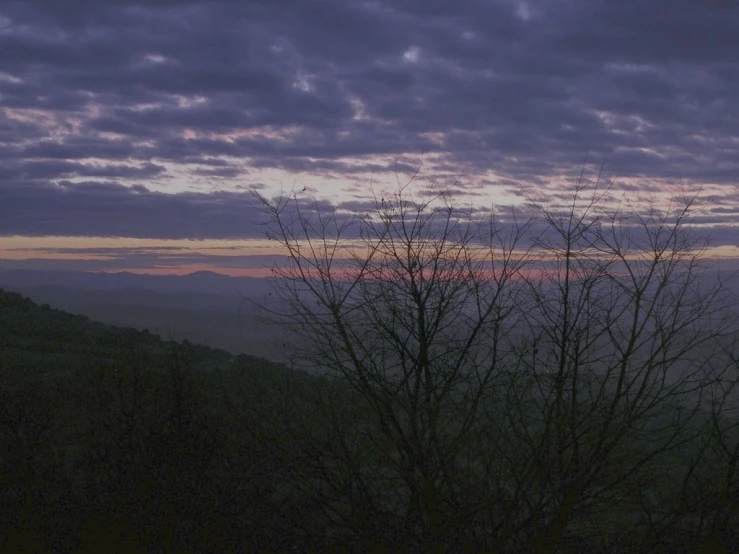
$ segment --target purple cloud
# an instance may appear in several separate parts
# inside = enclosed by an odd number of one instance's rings
[[[739,170],[739,112],[733,107],[739,92],[739,7],[730,2],[603,0],[456,1],[384,0],[370,3],[357,0],[281,1],[171,0],[154,3],[137,0],[5,0],[0,13],[0,234],[125,236],[150,238],[255,237],[259,215],[232,182],[248,186],[254,169],[331,176],[352,184],[363,174],[392,173],[398,167],[381,161],[426,154],[426,173],[477,175],[493,170],[505,189],[518,182],[534,184],[545,196],[550,178],[576,176],[585,158],[606,163],[615,176],[645,180],[644,194],[652,182],[680,179],[688,186],[709,183],[725,186],[720,209],[712,211],[711,224],[726,226],[734,221],[739,195],[734,188]],[[217,186],[228,181],[231,192],[164,194],[130,186],[172,183],[176,172]],[[463,192],[473,198],[476,191],[468,186]]]

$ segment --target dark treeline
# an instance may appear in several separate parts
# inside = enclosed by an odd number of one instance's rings
[[[289,386],[312,387],[314,381],[303,375],[298,383],[287,369],[263,360],[244,356],[232,358],[228,353],[197,345],[165,342],[146,332],[106,326],[44,306],[38,306],[20,295],[0,291],[0,532],[0,552],[261,552],[289,550],[297,545],[309,545],[323,533],[307,499],[295,494],[289,486],[292,459],[277,456],[272,444],[289,440],[260,412],[277,409]]]

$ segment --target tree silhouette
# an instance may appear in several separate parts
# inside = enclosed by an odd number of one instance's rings
[[[675,511],[689,489],[675,484],[691,481],[706,449],[691,448],[722,415],[716,405],[728,397],[725,383],[735,379],[733,341],[736,325],[727,288],[705,261],[707,241],[693,234],[688,222],[697,197],[673,198],[667,206],[641,208],[615,203],[611,188],[581,181],[562,205],[544,206],[529,200],[530,217],[458,209],[444,193],[420,202],[413,201],[406,186],[377,202],[370,214],[351,217],[317,202],[307,207],[297,197],[271,200],[254,193],[268,217],[268,236],[282,246],[288,262],[273,269],[277,301],[262,308],[293,332],[296,365],[327,375],[322,395],[313,405],[325,423],[293,423],[304,434],[314,433],[322,452],[308,456],[294,480],[310,490],[319,475],[333,486],[321,491],[321,509],[340,527],[353,529],[356,540],[377,541],[380,526],[393,543],[411,551],[626,549],[652,548],[647,537],[688,520]],[[737,463],[735,442],[723,449],[723,465]],[[695,530],[695,545],[709,535],[708,525]],[[733,473],[725,488],[726,495],[735,487]]]

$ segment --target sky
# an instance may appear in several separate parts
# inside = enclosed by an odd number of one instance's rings
[[[733,257],[739,238],[739,4],[732,0],[372,0],[146,0],[1,0],[0,5],[0,267],[165,273],[185,273],[206,269],[234,275],[264,275],[278,252],[264,237],[264,217],[249,190],[271,197],[294,194],[298,202],[334,203],[346,215],[364,213],[374,205],[373,194],[394,188],[420,168],[414,187],[418,196],[448,186],[455,201],[471,206],[520,206],[527,194],[546,204],[568,194],[583,169],[592,177],[600,171],[636,204],[663,199],[676,186],[689,193],[700,191],[697,222],[710,231],[713,244]]]

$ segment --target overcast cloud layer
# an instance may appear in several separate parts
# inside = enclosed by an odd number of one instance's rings
[[[562,178],[577,175],[585,159],[601,164],[645,197],[662,184],[680,180],[690,190],[706,184],[713,194],[702,215],[706,223],[725,226],[735,223],[739,210],[739,4],[733,1],[655,0],[478,0],[250,0],[246,1],[6,0],[0,3],[0,234],[166,238],[250,238],[264,234],[244,187],[256,186],[271,194],[274,184],[263,180],[313,176],[307,188],[321,199],[342,193],[347,207],[364,208],[366,178],[412,168],[414,160],[423,159],[425,175],[462,174],[458,194],[475,195],[491,184],[511,192],[520,181],[544,196],[561,192]],[[721,243],[739,245],[739,235],[722,229]]]

